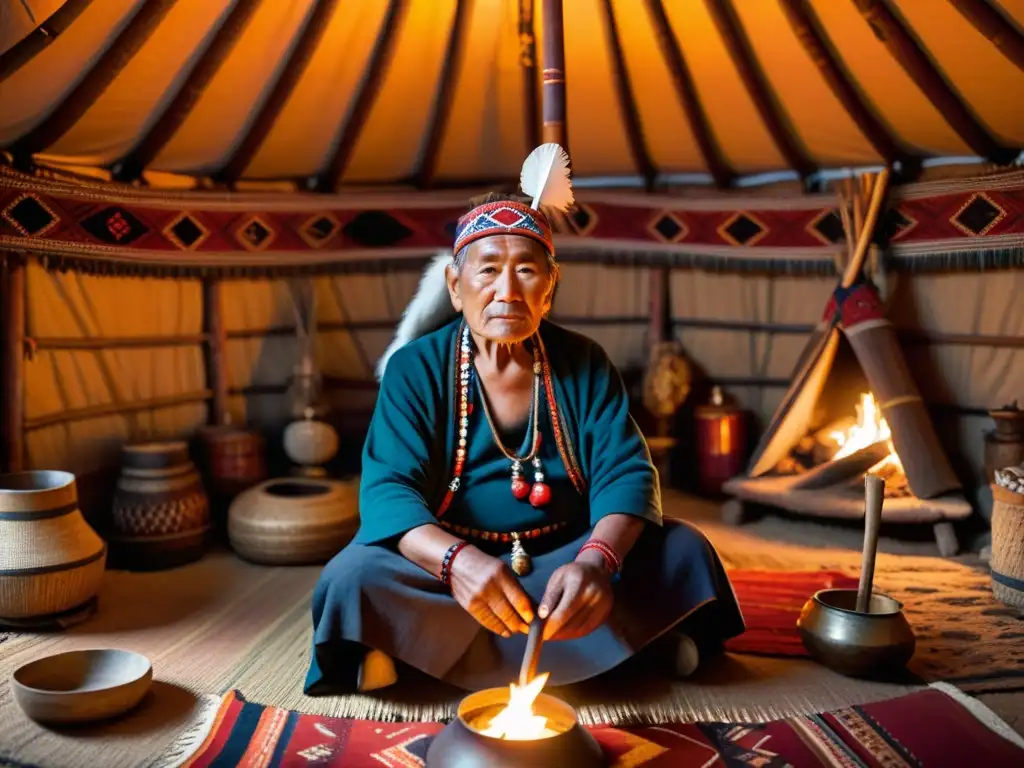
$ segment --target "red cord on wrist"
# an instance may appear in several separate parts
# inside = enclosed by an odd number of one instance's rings
[[[583,553],[584,551],[592,549],[598,551],[603,557],[610,573],[614,575],[620,572],[622,568],[622,563],[621,559],[612,547],[601,539],[590,538],[580,549],[578,555]]]
[[[451,578],[451,566],[459,552],[469,543],[466,541],[458,541],[447,550],[442,560],[439,580],[447,586],[450,586]]]

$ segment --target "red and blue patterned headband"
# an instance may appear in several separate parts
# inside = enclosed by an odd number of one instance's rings
[[[463,248],[476,241],[486,237],[504,234],[511,234],[529,237],[542,244],[553,257],[554,251],[551,228],[545,215],[523,203],[511,201],[500,201],[480,205],[461,217],[457,224],[455,241],[453,250],[456,254]]]

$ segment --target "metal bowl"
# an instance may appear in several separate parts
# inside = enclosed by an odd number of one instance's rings
[[[28,717],[42,723],[65,724],[104,720],[124,713],[139,704],[151,686],[152,668],[150,661],[142,654],[116,649],[91,649],[66,652],[38,659],[19,668],[12,674],[11,685],[15,700]]]
[[[508,688],[492,688],[468,695],[459,705],[457,716],[432,742],[426,754],[425,768],[554,768],[603,768],[608,762],[594,737],[580,724],[573,707],[552,696],[541,693],[534,702],[534,713],[547,717],[558,733],[539,739],[523,741],[508,740],[486,736],[474,724],[487,721],[509,702]]]
[[[900,673],[913,656],[915,646],[915,636],[902,610],[902,603],[888,596],[877,592],[872,594],[867,614],[855,610],[857,591],[852,589],[826,589],[815,593],[803,607],[797,625],[803,644],[812,658],[825,666],[848,676],[871,678],[882,678]]]

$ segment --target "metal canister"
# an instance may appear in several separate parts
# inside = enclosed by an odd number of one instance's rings
[[[698,463],[699,469],[698,488],[701,495],[720,496],[723,483],[743,471],[747,450],[747,413],[741,409],[726,403],[721,387],[715,386],[712,390],[710,403],[696,408],[696,422],[698,446]]]

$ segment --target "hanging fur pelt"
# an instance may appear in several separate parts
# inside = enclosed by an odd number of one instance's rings
[[[414,339],[438,329],[456,317],[457,313],[452,305],[447,288],[446,268],[453,263],[453,254],[449,249],[436,254],[424,272],[414,297],[406,308],[396,330],[395,337],[377,364],[377,374],[378,380],[382,379],[389,359],[397,350]]]

